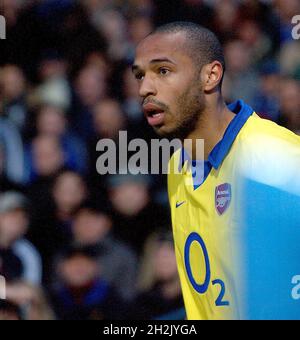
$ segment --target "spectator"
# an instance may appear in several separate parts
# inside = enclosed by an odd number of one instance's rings
[[[127,24],[125,19],[121,12],[114,9],[107,9],[98,13],[94,13],[93,18],[95,25],[98,29],[103,34],[105,38],[108,43],[107,53],[110,59],[115,62],[125,59],[128,49],[129,45],[128,43],[127,28],[126,26]]]
[[[104,76],[99,69],[94,66],[87,66],[81,70],[77,78],[75,86],[76,92],[81,100],[82,104],[88,108],[91,108],[107,95],[107,87],[106,80]]]
[[[35,89],[33,96],[36,105],[46,105],[57,107],[64,111],[68,111],[70,109],[71,103],[72,98],[71,87],[68,80],[67,73],[67,63],[65,59],[60,55],[58,51],[52,50],[47,50],[43,55],[40,61],[38,68],[38,75],[42,83]]]
[[[153,31],[154,27],[152,19],[149,15],[142,14],[138,14],[138,15],[133,16],[129,22],[129,34],[127,51],[126,56],[124,59],[129,62],[133,61],[134,59],[135,48],[140,41]]]
[[[40,223],[44,216],[49,216],[49,212],[53,206],[51,194],[52,183],[55,177],[64,166],[65,164],[64,154],[58,139],[57,137],[46,135],[42,135],[36,137],[31,144],[31,148],[28,153],[29,168],[31,169],[31,180],[29,185],[27,186],[26,191],[34,208],[33,217],[34,222],[38,224],[40,229]]]
[[[52,192],[55,205],[56,209],[56,215],[59,220],[63,223],[69,224],[73,217],[74,213],[83,202],[87,199],[88,191],[86,184],[83,178],[77,173],[67,170],[60,173],[55,179]]]
[[[55,20],[57,24],[56,31],[56,37],[58,40],[58,45],[62,53],[65,57],[69,65],[69,70],[71,75],[74,76],[81,66],[88,55],[94,52],[105,52],[107,48],[107,42],[102,32],[96,28],[88,14],[86,9],[85,2],[83,3],[71,1],[67,1],[68,4],[71,4],[70,9],[66,10],[61,21]],[[57,10],[53,7],[53,12],[52,19],[57,17]],[[56,5],[61,3],[61,1],[55,1]]]
[[[10,181],[19,185],[24,185],[27,181],[28,175],[25,166],[25,162],[24,149],[21,137],[16,127],[10,121],[8,118],[5,118],[0,115],[0,138],[2,157],[2,172],[5,177]]]
[[[17,189],[17,185],[9,180],[5,171],[5,160],[4,145],[2,144],[0,139],[0,194],[4,192],[12,190]]]
[[[89,68],[89,67],[98,69],[99,72],[103,75],[105,79],[109,79],[110,78],[113,67],[110,60],[104,52],[96,51],[94,51],[87,55],[87,56],[84,63],[84,69],[85,67]]]
[[[104,138],[112,139],[117,142],[119,137],[119,130],[126,130],[126,118],[124,112],[123,112],[119,103],[116,99],[108,98],[103,100],[97,104],[94,108],[93,113],[93,124],[95,128],[97,136],[96,135],[97,140]]]
[[[218,5],[213,8],[214,13],[213,16],[213,29],[216,33],[220,39],[222,43],[226,43],[229,40],[236,38],[235,34],[237,25],[239,20],[239,8],[236,4],[234,0],[224,0],[222,1],[218,1]]]
[[[100,256],[99,261],[102,267],[102,272],[103,278],[117,290],[124,300],[132,300],[135,294],[135,284],[137,264],[137,260],[135,255],[129,247],[114,238],[113,233],[113,221],[109,215],[96,209],[91,206],[84,206],[76,213],[72,228],[74,244],[83,247],[88,247],[100,250]]]
[[[250,58],[253,65],[260,63],[271,51],[272,45],[270,38],[265,34],[264,34],[260,25],[256,20],[252,19],[252,20],[248,19],[241,22],[238,27],[238,35],[239,39],[245,43],[249,48],[250,54]]]
[[[9,119],[18,129],[20,133],[23,133],[28,117],[28,112],[26,100],[26,80],[22,70],[18,66],[14,65],[5,65],[0,71],[0,86],[3,98],[4,104],[4,113]]]
[[[65,254],[61,259],[57,265],[57,270],[61,286],[53,291],[53,299],[56,312],[59,318],[65,320],[105,320],[118,319],[122,313],[122,301],[114,291],[102,278],[101,270],[99,270],[99,259],[97,254],[92,251],[87,249],[74,248],[65,252]]]
[[[28,283],[35,285],[40,285],[42,278],[42,264],[40,256],[38,252],[35,248],[25,237],[29,226],[28,201],[23,195],[16,192],[6,192],[0,196],[0,248],[4,258],[2,263],[3,267],[10,271],[18,273],[19,274],[13,274],[13,279],[20,279]],[[11,258],[15,265],[10,265],[11,263],[9,259],[6,263],[5,258]]]
[[[62,168],[66,165],[65,155],[61,146],[59,140],[56,136],[50,135],[39,135],[33,140],[29,153],[30,161],[29,165],[31,169],[31,181],[38,181],[43,178],[47,179],[53,176]]]
[[[8,192],[0,195],[0,261],[1,263],[0,272],[6,279],[7,284],[6,289],[6,296],[8,304],[0,307],[0,314],[4,318],[34,320],[50,319],[54,317],[48,305],[41,286],[42,272],[42,262],[39,254],[33,245],[28,241],[24,237],[28,229],[29,222],[27,210],[28,208],[28,202],[24,196],[15,192]]]
[[[289,79],[285,79],[281,81],[280,91],[280,106],[282,123],[291,130],[296,133],[300,134],[300,99],[299,95],[300,91],[300,85],[298,81]]]
[[[151,235],[148,239],[145,246],[143,258],[141,266],[138,285],[139,293],[133,310],[133,314],[136,318],[149,320],[150,319],[185,319],[184,307],[179,278],[178,274],[172,236],[171,232],[161,232]]]
[[[34,223],[31,229],[30,236],[35,245],[37,246],[43,256],[45,268],[45,280],[49,282],[50,265],[52,261],[53,256],[64,247],[68,246],[71,241],[71,227],[74,213],[82,203],[86,200],[88,193],[84,179],[77,173],[67,170],[61,170],[48,186],[48,205],[43,207],[43,210],[36,210],[34,216]]]
[[[139,254],[147,237],[156,227],[160,223],[164,223],[167,217],[162,209],[151,201],[150,192],[150,179],[144,175],[129,175],[112,175],[109,180],[109,198],[114,210],[114,234],[120,239],[132,246],[135,251]],[[153,211],[155,211],[155,216],[153,216]]]
[[[131,123],[142,123],[144,117],[141,110],[140,99],[138,92],[138,85],[134,78],[132,76],[132,72],[130,68],[128,67],[127,66],[123,72],[123,77],[122,81],[123,85],[123,91],[124,99],[123,103],[124,109],[127,115],[130,122]]]
[[[41,108],[38,113],[36,125],[37,135],[43,135],[52,136],[60,140],[60,143],[64,153],[65,161],[65,165],[69,168],[75,171],[78,171],[82,173],[86,172],[87,162],[87,152],[84,143],[80,140],[78,136],[70,131],[68,124],[68,120],[65,112],[57,106],[52,106],[48,105]]]
[[[106,176],[100,176],[96,171],[96,164],[97,160],[100,155],[96,150],[96,146],[100,139],[109,139],[113,140],[116,144],[117,148],[119,147],[118,143],[119,139],[119,131],[127,129],[127,124],[125,115],[121,108],[120,103],[116,100],[111,98],[107,98],[95,105],[93,112],[93,124],[95,132],[93,136],[89,141],[89,147],[90,153],[89,157],[91,162],[89,167],[91,171],[90,176],[91,181],[96,185],[97,190],[103,190],[105,181],[107,180]]]
[[[92,120],[92,111],[95,106],[100,101],[105,98],[108,93],[107,81],[105,78],[105,74],[101,73],[97,67],[93,66],[88,66],[80,70],[79,74],[75,82],[75,92],[77,96],[78,100],[74,108],[75,112],[73,113],[72,126],[75,131],[86,141],[94,132]]]
[[[225,74],[224,81],[224,89],[223,89],[225,97],[228,102],[234,101],[234,98],[241,98],[246,102],[253,105],[255,107],[254,99],[257,92],[257,87],[259,83],[259,79],[251,64],[250,53],[250,49],[243,41],[239,40],[234,40],[229,42],[225,46],[225,52],[226,66],[227,70]],[[243,86],[242,84],[247,84],[247,86]]]
[[[281,48],[279,57],[280,63],[281,73],[286,76],[292,76],[296,75],[297,71],[300,66],[299,56],[300,52],[300,45],[298,41],[292,41],[294,42],[285,43]]]
[[[22,282],[13,282],[15,283],[8,284],[6,289],[7,301],[9,301],[9,306],[11,306],[9,310],[13,313],[10,317],[25,320],[53,320],[55,317],[53,312],[49,304],[45,294],[41,287],[34,286],[30,284]],[[0,316],[1,314],[1,306],[0,308]]]
[[[271,61],[266,63],[262,66],[260,71],[261,87],[257,94],[255,99],[256,105],[256,112],[263,118],[269,119],[278,123],[280,114],[279,109],[280,79],[280,75],[279,68],[276,62]]]

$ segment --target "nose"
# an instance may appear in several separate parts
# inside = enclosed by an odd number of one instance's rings
[[[151,95],[151,96],[155,96],[157,92],[154,81],[151,77],[148,77],[145,75],[143,80],[142,81],[139,89],[139,93],[140,97],[145,98]]]

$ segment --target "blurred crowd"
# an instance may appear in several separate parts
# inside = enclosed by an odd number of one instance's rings
[[[194,21],[211,29],[217,34],[223,44],[227,63],[223,92],[228,103],[240,98],[250,104],[261,117],[275,121],[300,135],[300,41],[293,40],[291,18],[300,12],[300,0],[173,0],[2,0],[1,12],[7,20],[7,40],[1,40],[0,67],[0,272],[7,280],[7,300],[0,302],[0,319],[181,319],[185,317],[176,266],[171,230],[165,177],[145,175],[114,175],[100,176],[95,169],[99,154],[96,150],[97,140],[110,137],[118,145],[118,132],[127,130],[129,138],[144,138],[147,142],[156,137],[143,119],[136,83],[130,72],[136,44],[158,25],[176,20]]]

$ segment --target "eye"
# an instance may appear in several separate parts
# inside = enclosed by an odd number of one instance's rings
[[[160,68],[159,69],[159,73],[162,75],[166,75],[170,72],[169,69],[165,68],[166,67],[162,67]]]
[[[140,73],[136,73],[135,75],[135,79],[139,81],[143,80],[144,78],[144,74]]]

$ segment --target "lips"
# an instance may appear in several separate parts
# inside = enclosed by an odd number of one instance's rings
[[[143,106],[143,111],[146,118],[149,124],[149,125],[154,126],[162,125],[164,120],[164,114],[165,116],[164,110],[157,105],[152,103],[148,103],[144,105]]]

